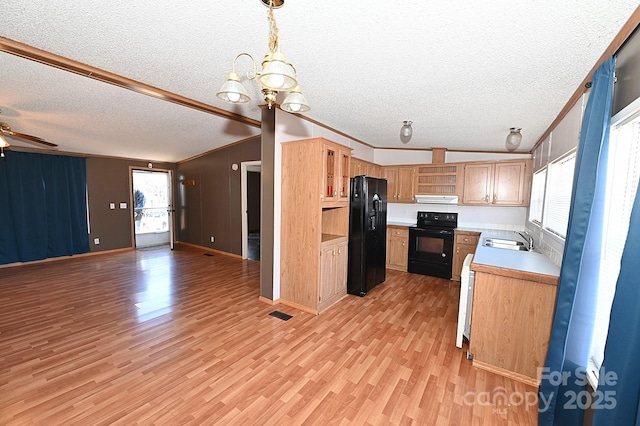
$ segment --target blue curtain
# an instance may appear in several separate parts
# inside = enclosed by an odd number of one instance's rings
[[[591,91],[583,119],[580,140],[577,153],[570,212],[548,352],[539,392],[539,425],[583,425],[583,411],[571,408],[576,402],[569,399],[585,389],[584,375],[595,317],[595,306],[599,266],[601,232],[604,213],[604,196],[615,65],[615,58],[610,58],[597,69],[593,76]]]
[[[603,362],[601,369],[597,396],[602,398],[602,403],[595,412],[593,425],[597,426],[602,425],[640,425],[640,372],[636,356],[640,350],[640,310],[638,306],[640,299],[640,289],[638,277],[640,254],[640,192],[636,192],[627,238],[621,260],[621,267],[616,285],[616,289],[610,315],[610,321]]]
[[[0,264],[38,260],[48,258],[89,252],[87,216],[86,179],[86,159],[79,157],[39,154],[8,151],[5,158],[0,159]]]

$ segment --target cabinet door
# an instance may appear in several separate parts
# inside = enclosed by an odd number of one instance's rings
[[[336,298],[339,298],[347,293],[348,260],[348,240],[346,239],[342,242],[337,244],[336,249],[337,252],[335,258],[335,277],[333,289],[333,293]]]
[[[338,153],[336,149],[329,145],[325,144],[323,148],[323,178],[324,182],[323,189],[323,201],[332,201],[337,199],[338,191],[338,177],[337,173],[339,173]]]
[[[493,187],[494,191],[492,202],[495,205],[507,205],[511,206],[518,205],[526,205],[528,200],[525,200],[525,184],[526,162],[514,162],[512,163],[496,163],[494,167],[494,183]]]
[[[371,177],[375,177],[377,178],[378,176],[375,164],[371,163],[367,163],[366,166],[366,175]]]
[[[397,202],[408,203],[412,203],[414,200],[414,181],[415,167],[398,167],[397,178],[397,196],[396,198]]]
[[[466,164],[464,168],[463,191],[462,204],[479,204],[488,205],[492,200],[493,168],[493,164]]]
[[[388,202],[397,202],[398,196],[397,188],[398,174],[398,168],[394,167],[382,167],[382,177],[387,179],[387,196]]]
[[[349,198],[350,184],[350,178],[349,174],[350,170],[350,153],[345,150],[339,150],[339,168],[338,173],[339,179],[339,183],[337,191],[337,197],[340,201],[344,201],[348,202]]]
[[[387,231],[387,257],[386,266],[391,269],[406,271],[408,263],[408,229],[396,227],[389,227]]]
[[[361,161],[355,158],[351,158],[350,163],[350,176],[353,177],[357,176],[361,174]]]
[[[319,301],[319,306],[323,305],[326,301],[330,300],[335,291],[335,268],[336,246],[333,244],[325,244],[321,250],[321,265],[320,278]]]

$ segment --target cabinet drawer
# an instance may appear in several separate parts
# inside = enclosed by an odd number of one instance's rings
[[[408,228],[404,227],[398,227],[390,226],[388,230],[391,236],[408,238],[408,234],[409,234]]]
[[[477,245],[478,241],[478,236],[466,235],[457,235],[455,236],[456,240],[455,239],[456,244],[464,244]]]

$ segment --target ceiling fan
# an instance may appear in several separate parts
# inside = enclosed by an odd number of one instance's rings
[[[38,137],[12,131],[10,125],[4,122],[0,122],[0,157],[4,157],[4,149],[10,146],[9,142],[6,139],[4,135],[24,140],[29,143],[35,144],[39,144],[44,145],[50,147],[55,147],[59,146],[55,144]]]

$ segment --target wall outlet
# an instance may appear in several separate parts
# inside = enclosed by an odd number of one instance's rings
[[[100,243],[100,238],[96,238],[95,237],[94,242],[95,245],[99,245]]]
[[[121,202],[120,205],[120,209],[126,209],[127,207],[127,203],[125,202]]]
[[[213,236],[210,237],[210,242],[213,243],[215,242],[215,237]]]
[[[109,208],[112,210],[116,209],[115,208],[115,203],[110,203]]]

